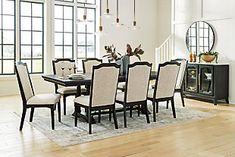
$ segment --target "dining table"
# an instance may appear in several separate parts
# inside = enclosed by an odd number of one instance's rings
[[[50,74],[46,74],[42,75],[42,78],[46,81],[55,84],[67,87],[70,86],[76,86],[77,88],[77,92],[76,97],[81,96],[81,86],[83,86],[84,85],[89,87],[91,85],[92,75],[93,74],[87,73],[80,73],[82,77],[83,78],[76,78],[76,79],[69,76],[61,76]],[[84,120],[82,121],[87,121],[87,117],[86,114],[82,114],[81,111],[81,109],[79,109],[79,111],[78,115],[79,119]],[[155,71],[151,71],[150,78],[150,80],[155,80],[157,77],[157,72]],[[125,82],[127,77],[125,76],[127,75],[119,75],[118,82]],[[145,108],[141,108],[141,113],[150,112],[143,109]],[[94,118],[92,118],[93,123],[95,123],[95,122]],[[105,80],[105,75],[104,78]],[[74,116],[74,113],[73,114]]]

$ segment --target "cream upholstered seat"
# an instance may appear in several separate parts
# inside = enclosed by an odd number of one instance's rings
[[[155,84],[155,86],[154,90],[150,89],[148,93],[148,99],[152,101],[153,109],[153,118],[155,123],[156,121],[156,106],[155,106],[157,103],[157,113],[158,111],[158,102],[163,101],[171,101],[172,109],[173,113],[173,117],[176,118],[175,108],[174,103],[174,94],[177,78],[180,66],[180,63],[174,62],[166,62],[162,64],[159,64],[158,72]]]
[[[61,122],[60,103],[60,95],[58,94],[41,94],[35,95],[34,92],[31,80],[28,72],[27,65],[24,63],[18,62],[20,63],[16,63],[15,68],[16,73],[19,86],[23,104],[23,109],[20,126],[20,130],[22,130],[26,113],[27,109],[30,108],[31,108],[30,118],[30,122],[32,122],[33,118],[34,110],[36,108],[42,107],[46,108],[50,108],[51,112],[51,116],[52,128],[54,131],[54,111],[56,107],[56,104],[58,104],[58,116],[59,122]]]
[[[117,64],[113,63],[103,63],[93,67],[92,73],[91,92],[89,96],[81,96],[74,99],[75,113],[75,126],[77,126],[77,114],[79,110],[80,106],[86,109],[88,114],[89,132],[90,135],[92,131],[91,124],[91,112],[99,110],[97,111],[108,109],[112,111],[116,130],[118,127],[116,116],[115,107],[115,99],[117,90],[117,86],[119,73],[119,67]]]
[[[149,123],[149,119],[147,109],[147,96],[149,81],[151,70],[151,66],[153,65],[147,62],[136,62],[133,64],[129,64],[128,66],[127,75],[127,79],[125,87],[125,92],[119,93],[117,93],[116,100],[116,102],[123,105],[124,115],[124,127],[127,127],[126,120],[126,109],[129,105],[131,109],[130,112],[130,116],[132,116],[132,107],[136,105],[138,105],[138,110],[140,105],[142,105],[142,108],[144,108],[146,115],[147,123]]]
[[[54,74],[60,77],[64,77],[70,75],[70,74],[74,74],[76,71],[75,60],[67,59],[57,59],[52,61],[53,69]],[[75,86],[68,87],[58,86],[56,83],[55,86],[55,92],[61,94],[63,96],[63,100],[64,108],[63,106],[64,111],[64,115],[66,115],[66,98],[67,96],[76,95],[77,93],[77,87]],[[86,92],[86,89],[82,87],[81,92],[82,93]]]
[[[51,93],[52,94],[40,94],[33,96],[32,97],[28,99],[27,104],[27,105],[31,105],[36,104],[34,105],[49,104],[55,104],[59,102],[60,96],[59,94],[55,94]]]

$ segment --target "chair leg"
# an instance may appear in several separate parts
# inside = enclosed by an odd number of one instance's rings
[[[159,104],[160,103],[156,102],[156,113],[160,112],[159,111]]]
[[[98,123],[100,123],[101,119],[101,110],[97,111],[99,112],[98,115]]]
[[[154,105],[156,105],[154,100],[152,101],[153,109],[153,121],[156,122],[156,106]]]
[[[126,128],[127,127],[126,116],[126,107],[125,103],[123,107],[124,115],[124,127]]]
[[[148,112],[147,104],[147,100],[143,105],[144,105],[146,113],[145,111],[146,114],[146,117],[147,123],[150,123]]]
[[[130,116],[132,119],[132,112],[133,106],[130,106]]]
[[[166,109],[170,108],[169,107],[169,100],[167,100]]]
[[[63,96],[63,100],[64,110],[64,115],[66,115],[66,98],[67,97]]]
[[[92,130],[91,117],[91,111],[89,107],[88,112],[88,116],[89,130],[89,134],[92,134]]]
[[[75,127],[77,127],[77,123],[78,111],[78,107],[75,105],[74,104],[75,110]]]
[[[113,120],[112,119],[111,114],[112,112],[110,108],[109,111],[109,121]]]
[[[173,117],[176,118],[176,115],[174,102],[174,98],[172,98],[171,101],[172,107]]]
[[[34,107],[31,108],[30,116],[30,120],[28,121],[32,122],[33,120],[34,111]]]
[[[184,99],[183,95],[183,91],[182,90],[180,91],[181,99],[183,107],[185,107]]]
[[[54,118],[54,107],[55,106],[51,107],[51,119],[52,129],[53,131],[55,127]]]
[[[118,126],[116,114],[115,105],[112,110],[113,110],[113,116],[115,127],[115,129],[118,129]]]
[[[61,105],[59,100],[58,105],[58,121],[61,122]]]
[[[138,118],[140,115],[140,105],[138,105]]]
[[[23,126],[26,113],[26,109],[27,110],[24,106],[21,119],[20,128],[20,132],[22,130]]]

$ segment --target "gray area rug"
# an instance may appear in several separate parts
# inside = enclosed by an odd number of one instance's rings
[[[85,122],[78,121],[78,127],[74,127],[74,118],[71,114],[73,111],[73,105],[67,105],[67,115],[62,117],[62,123],[59,123],[57,119],[57,113],[55,121],[56,122],[55,131],[51,130],[50,112],[49,109],[35,109],[34,121],[30,124],[41,132],[50,139],[57,144],[61,146],[66,146],[84,143],[87,142],[107,138],[127,134],[144,130],[154,128],[165,126],[171,124],[182,122],[189,122],[193,120],[198,120],[211,117],[213,116],[213,114],[207,113],[190,108],[176,107],[176,113],[177,117],[175,120],[173,117],[171,108],[166,109],[165,104],[159,105],[159,112],[157,115],[157,122],[153,122],[152,114],[150,114],[150,124],[146,123],[146,116],[141,114],[138,118],[137,112],[133,110],[133,118],[129,118],[129,112],[127,112],[128,117],[127,118],[127,128],[124,128],[123,123],[123,112],[117,113],[117,117],[118,121],[119,129],[115,129],[113,119],[109,122],[108,115],[102,115],[101,119],[101,123],[97,123],[92,125],[93,134],[89,135],[88,132],[88,124]],[[152,107],[149,103],[149,109],[152,113]],[[97,120],[97,116],[93,117]]]

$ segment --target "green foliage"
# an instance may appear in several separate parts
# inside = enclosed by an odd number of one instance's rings
[[[201,55],[213,55],[217,57],[218,56],[218,52],[214,52],[211,51],[207,52],[202,52],[199,54],[199,58]]]

